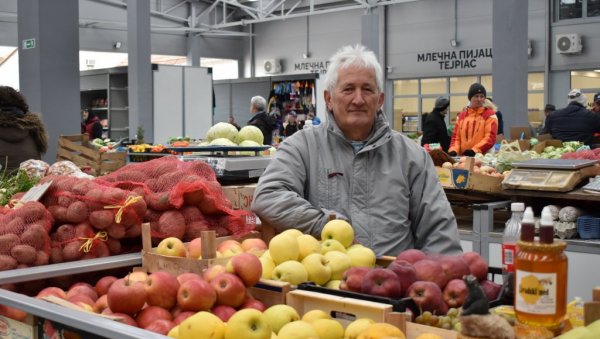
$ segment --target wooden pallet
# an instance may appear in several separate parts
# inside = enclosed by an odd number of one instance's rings
[[[89,167],[93,169],[97,175],[103,175],[114,171],[126,165],[127,156],[127,152],[101,152],[89,142],[89,137],[86,133],[81,135],[61,135],[58,142],[57,155],[56,161],[61,161],[68,160],[80,167]]]

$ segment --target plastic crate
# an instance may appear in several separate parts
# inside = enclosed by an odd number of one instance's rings
[[[577,219],[577,231],[581,239],[600,239],[600,217],[590,216],[582,216]]]

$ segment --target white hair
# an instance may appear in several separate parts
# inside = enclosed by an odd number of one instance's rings
[[[339,49],[330,59],[330,63],[325,78],[325,88],[330,92],[332,92],[337,83],[339,69],[355,66],[366,69],[373,70],[375,73],[377,86],[379,91],[383,93],[383,72],[375,53],[369,50],[364,46],[359,44],[352,46],[345,46]]]
[[[255,96],[251,98],[251,105],[255,108],[260,112],[262,111],[266,111],[266,107],[267,103],[266,104],[266,99],[261,96]]]

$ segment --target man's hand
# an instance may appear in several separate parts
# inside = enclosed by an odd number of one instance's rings
[[[475,152],[473,150],[469,149],[468,149],[466,150],[465,150],[463,154],[466,156],[473,157],[475,156]]]
[[[457,152],[455,151],[452,151],[448,152],[448,156],[449,155],[453,157],[457,156]]]

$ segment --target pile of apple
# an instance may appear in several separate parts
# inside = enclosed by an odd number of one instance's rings
[[[401,252],[386,268],[372,268],[358,267],[352,268],[344,273],[340,289],[392,298],[411,297],[423,312],[427,311],[437,315],[445,315],[450,308],[460,308],[466,299],[468,290],[462,276],[471,274],[478,278],[483,289],[489,301],[496,299],[502,286],[487,279],[488,266],[484,259],[476,252],[467,252],[459,256],[450,256],[433,253],[427,254],[415,248]]]
[[[272,338],[285,339],[333,339],[348,338],[353,339],[358,338],[362,339],[373,338],[394,338],[405,339],[405,334],[395,326],[385,323],[376,323],[372,319],[364,318],[357,319],[344,328],[341,323],[332,318],[329,314],[321,310],[312,310],[300,317],[297,311],[289,305],[274,305],[262,312],[255,309],[244,309],[237,312],[225,322],[217,316],[208,312],[198,312],[185,320],[171,330],[168,335],[173,338],[184,339],[210,338],[215,339],[268,339]]]
[[[202,241],[201,237],[195,238],[186,244],[178,238],[174,237],[169,237],[160,241],[156,248],[156,253],[162,255],[196,259],[202,259],[201,253],[202,245]],[[264,253],[267,249],[266,243],[261,238],[248,238],[240,241],[233,239],[227,239],[218,244],[215,253],[217,258],[226,257],[231,257],[243,253],[249,253],[258,257]]]
[[[242,253],[231,258],[226,267],[221,265],[211,266],[200,274],[188,272],[176,276],[162,270],[149,274],[142,271],[133,272],[121,279],[111,276],[102,277],[94,286],[87,283],[76,283],[66,291],[58,287],[48,287],[40,291],[36,297],[40,298],[50,295],[69,301],[87,311],[120,317],[124,323],[162,334],[166,334],[174,327],[190,316],[202,311],[209,311],[225,321],[239,309],[252,308],[263,311],[266,306],[260,301],[255,299],[247,292],[247,288],[254,285],[261,278],[262,268],[257,256],[249,253]]]
[[[333,288],[337,288],[341,282],[344,272],[351,268],[361,266],[374,268],[376,259],[375,253],[370,249],[359,244],[354,244],[354,232],[352,227],[348,222],[341,220],[331,220],[323,228],[321,234],[321,242],[312,236],[295,229],[289,229],[273,237],[269,243],[268,248],[260,257],[263,271],[262,278],[288,282],[294,285],[304,282],[311,281],[319,285]]]

